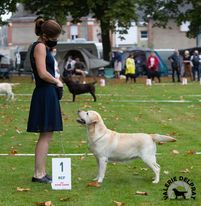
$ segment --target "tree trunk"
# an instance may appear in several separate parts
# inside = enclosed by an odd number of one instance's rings
[[[102,21],[100,21],[101,33],[102,40],[103,50],[103,59],[107,61],[110,61],[111,48],[110,35],[110,31],[109,24],[105,23]]]
[[[150,18],[148,20],[148,48],[153,49],[154,48],[153,39],[153,20],[154,19]]]

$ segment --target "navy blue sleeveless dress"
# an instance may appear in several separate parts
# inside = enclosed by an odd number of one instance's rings
[[[31,64],[33,70],[35,81],[35,88],[33,92],[31,102],[28,121],[27,128],[27,132],[45,132],[62,131],[63,129],[61,113],[60,105],[55,85],[45,81],[40,78],[37,71],[35,63],[34,54],[34,49],[38,42],[34,42],[32,46],[30,54],[30,58]],[[53,76],[55,76],[54,64],[54,60],[48,48],[46,48],[46,68],[49,73]]]

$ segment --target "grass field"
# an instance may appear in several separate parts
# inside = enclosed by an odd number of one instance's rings
[[[50,146],[49,153],[88,153],[87,138],[86,129],[76,122],[77,115],[76,113],[78,109],[91,110],[95,110],[99,112],[103,118],[108,128],[121,132],[139,132],[168,134],[176,138],[178,142],[161,145],[157,145],[157,160],[161,167],[161,181],[156,185],[151,183],[153,175],[152,171],[140,160],[136,160],[123,163],[109,163],[104,181],[100,188],[92,187],[87,187],[87,183],[91,181],[96,175],[96,164],[94,156],[82,156],[70,157],[72,162],[72,191],[56,191],[51,189],[51,185],[32,183],[31,178],[33,174],[34,166],[34,157],[0,156],[0,206],[31,206],[38,202],[44,203],[50,200],[54,206],[108,206],[117,205],[114,201],[125,203],[125,205],[134,206],[166,206],[166,205],[177,206],[190,205],[201,206],[201,154],[193,154],[201,151],[201,85],[194,82],[184,86],[178,83],[172,84],[169,79],[164,79],[161,84],[156,84],[151,87],[144,86],[144,80],[138,80],[137,84],[125,84],[124,80],[119,81],[115,80],[106,80],[106,87],[101,87],[97,84],[96,86],[97,102],[93,103],[91,95],[84,95],[78,96],[75,103],[70,102],[72,98],[65,85],[64,90],[64,96],[61,102],[62,113],[64,126],[64,131],[60,133],[55,133],[54,138]],[[26,132],[26,126],[31,96],[34,86],[30,79],[25,77],[12,77],[11,82],[20,82],[20,85],[14,86],[13,90],[16,95],[15,101],[6,101],[4,97],[0,95],[0,154],[8,154],[12,153],[23,154],[33,154],[38,135]],[[163,195],[165,184],[169,179],[176,176],[177,177],[181,176],[186,177],[195,183],[196,190],[196,200],[183,200],[185,199],[173,200],[164,200]],[[51,174],[51,161],[52,157],[48,157],[47,173]],[[148,193],[148,195],[135,195],[136,191],[143,191]],[[17,191],[17,187],[24,188],[28,188],[31,190],[21,192]]]

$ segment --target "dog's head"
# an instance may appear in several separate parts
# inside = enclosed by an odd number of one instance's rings
[[[82,111],[78,110],[77,114],[78,114],[79,119],[77,119],[77,122],[81,124],[88,125],[95,124],[99,122],[100,120],[101,122],[101,116],[95,111],[89,110],[91,111]]]

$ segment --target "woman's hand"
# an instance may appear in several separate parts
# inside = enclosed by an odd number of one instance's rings
[[[62,80],[56,79],[57,83],[56,81],[56,86],[59,87],[63,87],[63,83],[60,81]]]

